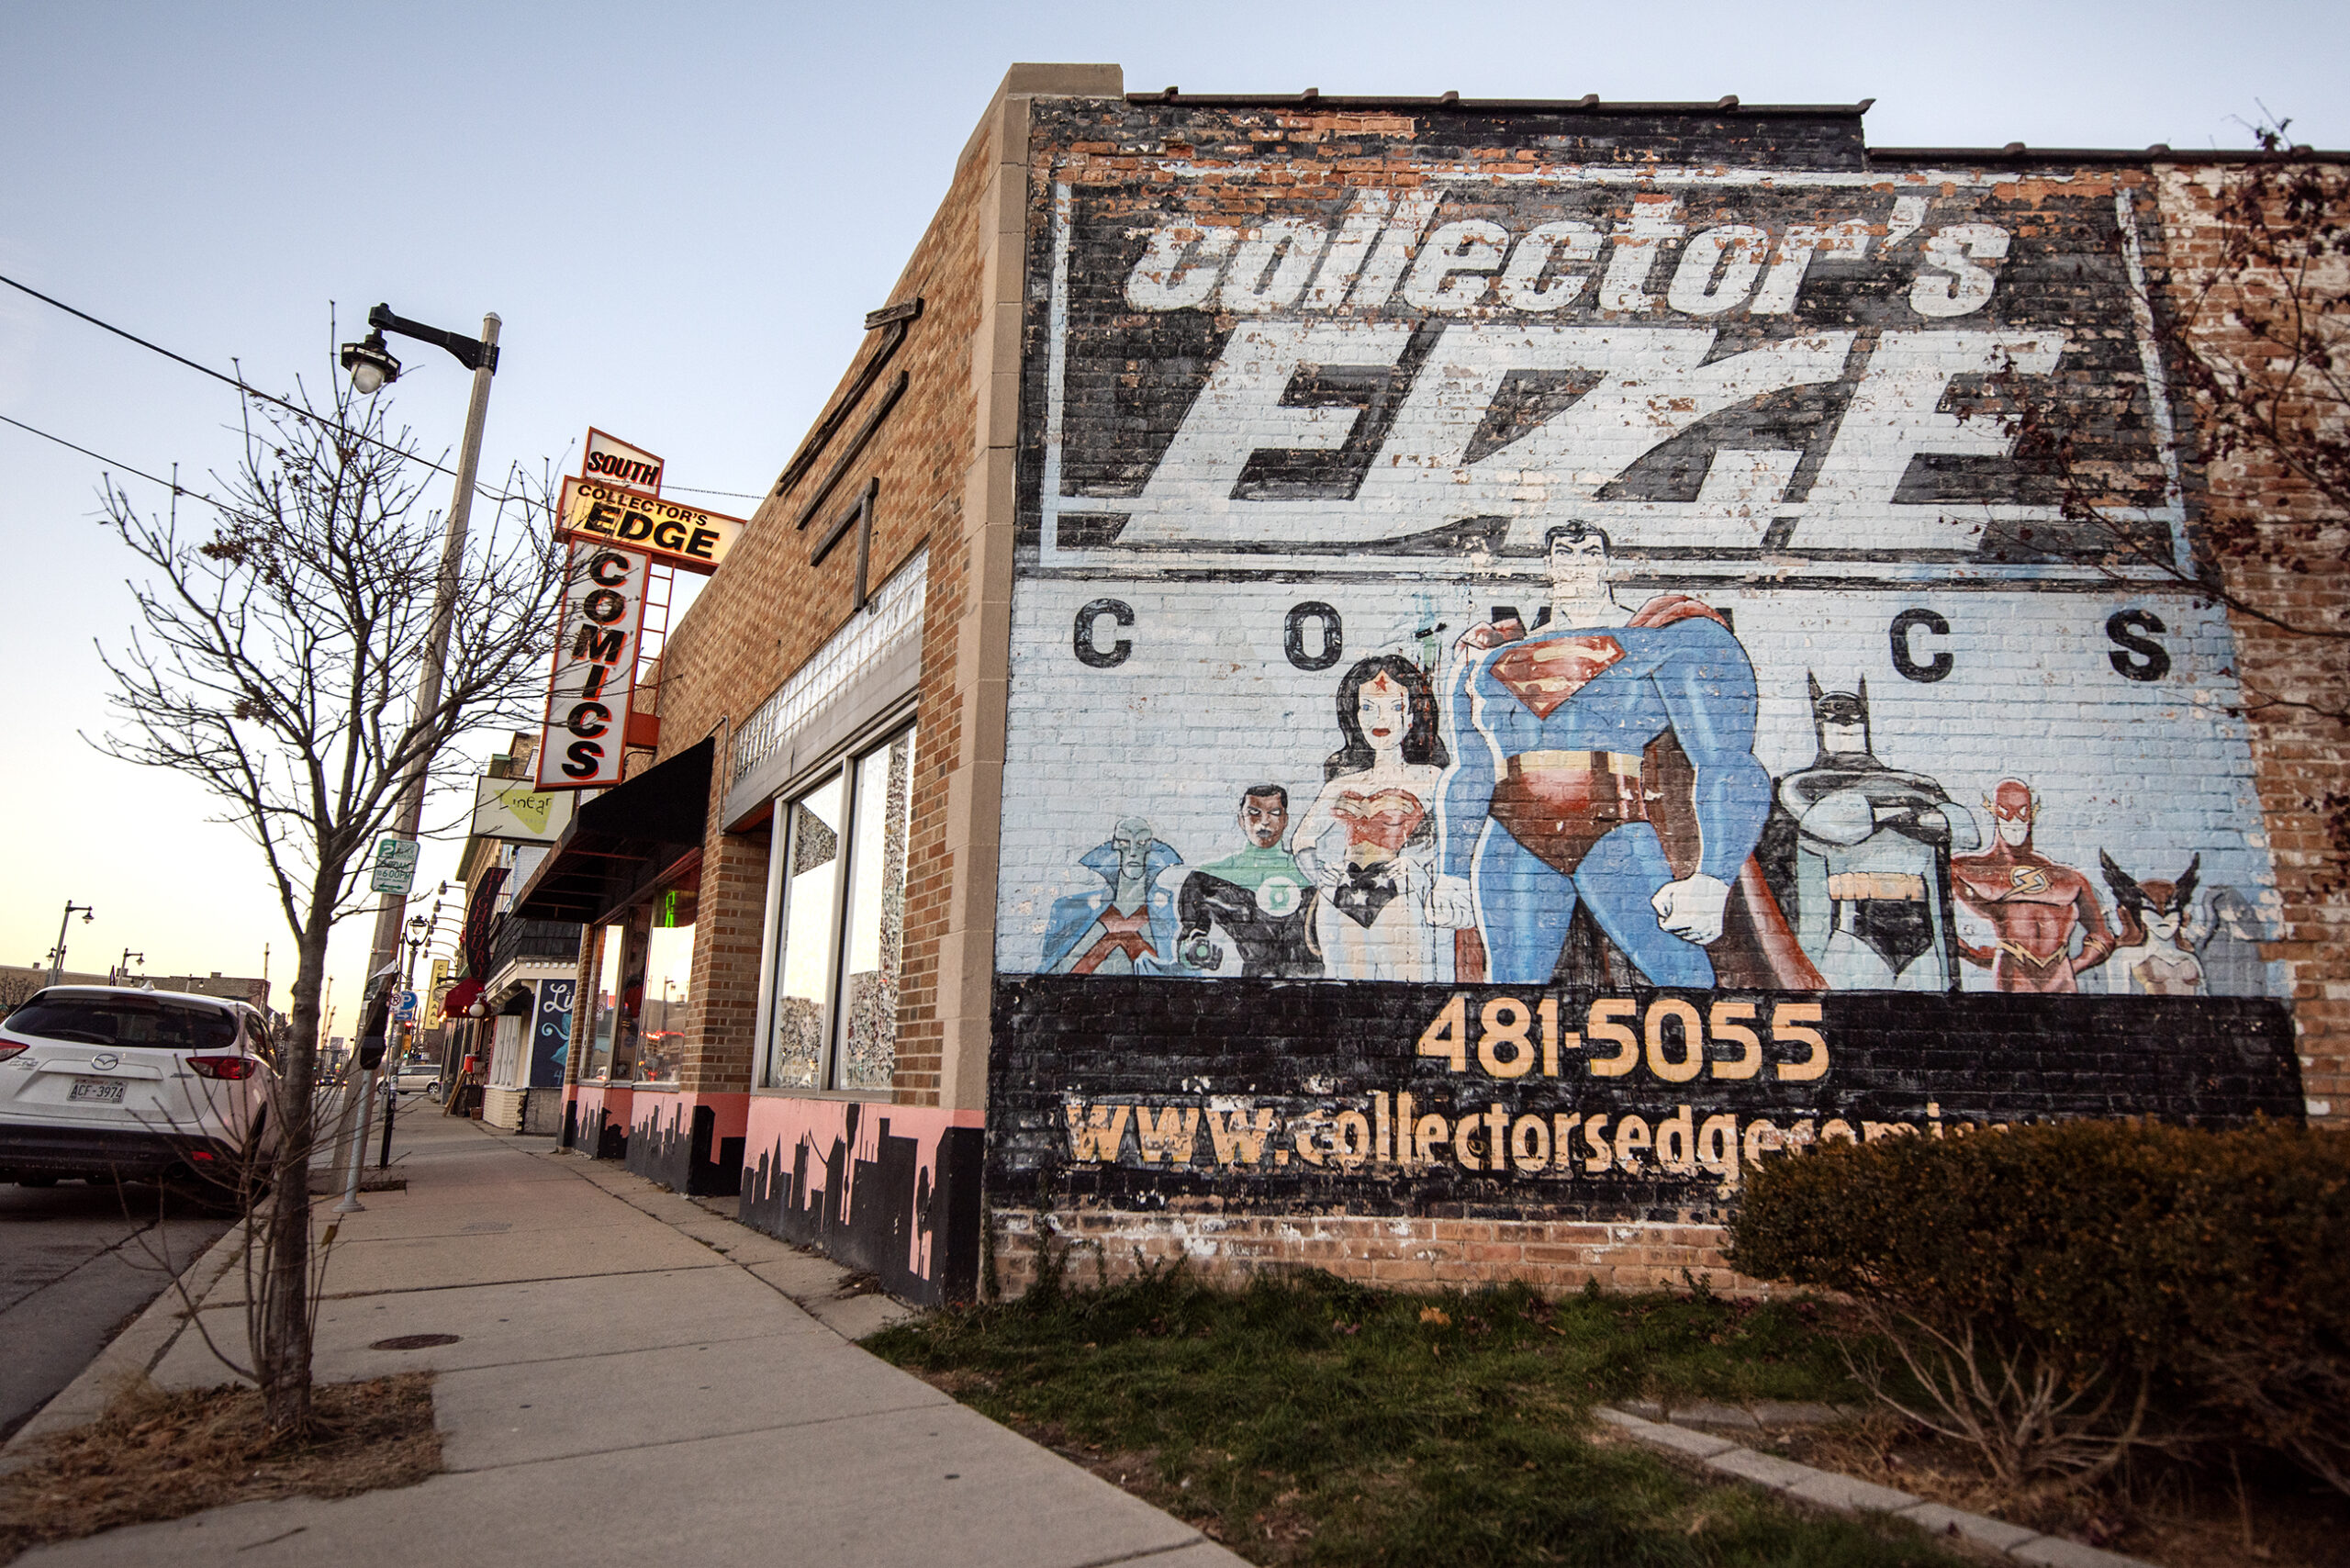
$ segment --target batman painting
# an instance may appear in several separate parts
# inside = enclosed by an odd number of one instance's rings
[[[1945,991],[1958,989],[1958,963],[1949,878],[1950,855],[1976,848],[1980,837],[1974,819],[1930,778],[1889,767],[1874,755],[1865,679],[1855,691],[1827,691],[1807,677],[1818,752],[1810,766],[1779,778],[1758,856],[1783,908],[1792,913],[1803,950],[1833,989]]]

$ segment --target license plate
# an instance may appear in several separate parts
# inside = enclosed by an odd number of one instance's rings
[[[120,1103],[124,1100],[127,1084],[122,1081],[87,1078],[77,1079],[69,1092],[69,1102]]]

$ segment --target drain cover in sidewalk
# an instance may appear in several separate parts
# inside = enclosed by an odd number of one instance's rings
[[[367,1348],[379,1350],[407,1350],[443,1346],[459,1342],[462,1336],[442,1333],[426,1333],[394,1337],[373,1342]]]

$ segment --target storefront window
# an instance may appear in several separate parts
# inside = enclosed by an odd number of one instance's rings
[[[767,1081],[773,1087],[822,1088],[826,1005],[831,992],[833,945],[828,941],[837,901],[839,832],[844,817],[844,779],[837,774],[786,807],[788,831],[778,837],[778,849],[787,856],[778,936],[778,968]]]
[[[840,1088],[889,1090],[893,1076],[901,947],[903,930],[907,828],[913,734],[907,730],[886,745],[857,759],[846,915],[845,976],[841,1006]]]
[[[914,732],[910,726],[859,756],[779,810],[775,852],[780,858],[776,962],[764,1081],[767,1087],[866,1091],[889,1089],[893,1076]]]
[[[651,905],[637,1077],[640,1081],[674,1082],[677,1080],[690,1006],[689,986],[694,955],[697,898],[693,887],[672,887],[658,894]]]
[[[634,1077],[639,1053],[646,959],[646,912],[641,908],[630,915],[599,928],[599,975],[588,1058],[583,1062],[582,1081],[604,1079],[622,1082]]]
[[[608,1077],[614,1052],[614,1041],[620,1015],[619,1004],[625,932],[622,925],[613,924],[599,928],[598,976],[592,1003],[592,1016],[587,1035],[588,1047],[581,1065],[580,1078],[584,1081],[600,1080]]]

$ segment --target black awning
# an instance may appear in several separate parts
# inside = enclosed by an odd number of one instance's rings
[[[593,924],[603,921],[653,887],[657,878],[702,847],[715,753],[714,738],[709,738],[583,804],[556,843],[516,896],[511,913],[515,918]]]

